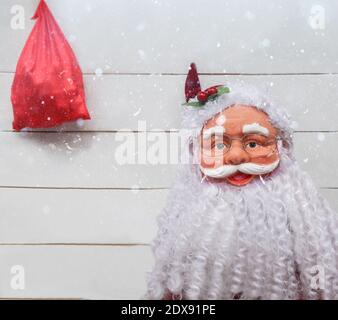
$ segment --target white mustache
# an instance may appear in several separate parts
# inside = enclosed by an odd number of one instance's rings
[[[217,168],[205,168],[201,166],[200,167],[201,170],[206,176],[214,178],[221,178],[228,177],[239,171],[246,174],[261,175],[269,173],[276,169],[280,161],[278,160],[268,165],[263,165],[252,163],[244,163],[237,165],[224,165]]]

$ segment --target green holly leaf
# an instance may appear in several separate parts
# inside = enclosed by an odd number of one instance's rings
[[[222,95],[228,93],[230,93],[230,88],[228,87],[221,87],[217,88],[218,95]]]
[[[185,103],[182,105],[189,106],[197,107],[201,107],[204,105],[200,102],[187,102],[189,103]]]
[[[211,96],[209,96],[208,101],[212,101],[216,99],[218,97],[224,94],[229,93],[230,93],[230,89],[227,87],[221,87],[217,88],[217,93]],[[198,101],[193,101],[195,102],[190,102],[182,104],[182,105],[187,106],[197,107],[201,107],[205,105],[205,103],[202,103]]]
[[[212,101],[216,99],[219,95],[217,92],[216,94],[209,96],[208,101]]]

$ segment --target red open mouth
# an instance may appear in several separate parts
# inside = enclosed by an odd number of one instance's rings
[[[240,172],[236,172],[236,173],[226,178],[229,183],[236,186],[242,186],[248,184],[254,177],[254,175],[247,174]]]

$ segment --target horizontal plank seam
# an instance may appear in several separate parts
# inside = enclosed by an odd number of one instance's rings
[[[47,130],[49,131],[41,130],[32,130],[17,132],[19,131],[9,130],[0,130],[0,134],[2,133],[25,134],[42,134],[40,133],[48,134],[52,134],[75,133],[79,134],[84,133],[88,134],[99,133],[112,133],[114,134],[122,132],[131,133],[136,133],[134,134],[141,133],[178,133],[180,129],[172,128],[174,129],[166,130],[147,130],[143,131],[135,130],[125,130],[127,129],[119,130]],[[295,134],[300,133],[338,133],[338,130],[295,130],[294,132]]]
[[[147,187],[137,188],[121,188],[99,187],[47,187],[25,186],[1,186],[0,184],[0,190],[11,189],[16,189],[21,190],[19,189],[38,190],[74,190],[103,191],[128,191],[132,192],[145,191],[154,191],[169,190],[172,188],[168,187],[153,187],[145,188]],[[338,187],[332,187],[328,186],[326,187],[319,187],[319,189],[324,190],[338,190]]]
[[[231,73],[227,73],[199,72],[199,75],[204,76],[302,76],[325,75],[338,75],[338,72],[330,72],[332,73],[324,72],[312,72],[278,73],[234,73],[236,72]],[[154,73],[150,72],[105,72],[99,75],[101,76],[108,75],[118,76],[122,75],[133,76],[186,76],[186,73],[171,73],[165,72],[161,73],[155,72]],[[93,76],[97,76],[96,72],[83,72],[83,75]],[[0,74],[15,74],[15,71],[0,71]]]
[[[52,190],[89,190],[98,191],[103,190],[112,191],[116,190],[117,191],[130,191],[135,192],[142,191],[163,190],[168,190],[168,188],[164,187],[150,187],[148,188],[144,187],[136,188],[120,188],[100,187],[50,187],[30,186],[1,186],[0,184],[0,189],[21,189]]]
[[[136,133],[143,133],[147,132],[158,133],[175,133],[179,131],[178,129],[166,130],[147,130],[143,131],[133,130],[129,130],[123,129],[125,130],[47,130],[27,130],[19,132],[18,131],[10,130],[4,130],[0,131],[0,133],[4,133],[23,134],[32,134],[39,133],[53,134],[58,133],[56,134],[65,133],[114,133],[114,134],[119,132]]]
[[[0,189],[22,189],[43,190],[83,190],[104,191],[129,191],[133,192],[142,191],[152,191],[169,190],[172,188],[168,187],[153,187],[145,188],[147,187],[137,188],[126,188],[94,187],[47,187],[25,186],[1,186],[0,184]],[[329,189],[334,189],[334,190],[338,189],[338,187],[333,187],[328,186],[324,187],[320,187],[318,188],[322,190]]]
[[[11,300],[21,301],[42,300],[60,301],[69,300],[86,300],[85,298],[73,297],[0,297],[0,301],[6,301],[8,300],[13,301]]]
[[[65,243],[56,243],[58,242],[52,243],[40,243],[36,242],[38,243],[0,243],[0,247],[3,246],[9,246],[13,247],[22,246],[55,246],[59,247],[66,246],[72,246],[87,247],[85,246],[92,247],[148,247],[151,245],[148,243],[71,243],[73,242]]]

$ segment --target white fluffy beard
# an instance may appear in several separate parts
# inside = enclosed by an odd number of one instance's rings
[[[251,183],[243,187],[237,187],[224,183],[215,184],[202,179],[198,166],[186,165],[179,172],[177,181],[171,191],[166,208],[158,220],[159,232],[152,246],[155,259],[155,265],[148,278],[148,286],[147,299],[163,299],[168,292],[179,298],[188,299],[330,299],[338,297],[338,279],[337,266],[338,251],[337,215],[330,208],[327,202],[317,191],[309,176],[300,170],[297,164],[285,153],[281,157],[281,164],[272,175],[264,180],[258,177]],[[321,289],[316,288],[316,269],[319,271]]]

